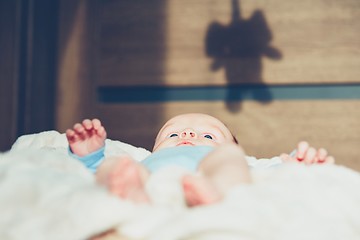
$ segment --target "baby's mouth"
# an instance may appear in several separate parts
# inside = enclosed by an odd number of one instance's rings
[[[181,142],[176,145],[176,146],[180,146],[185,145],[194,146],[195,144],[189,141],[181,141]]]

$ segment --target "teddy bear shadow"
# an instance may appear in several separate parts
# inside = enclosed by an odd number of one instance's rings
[[[238,112],[241,108],[241,101],[245,99],[251,99],[264,103],[268,103],[272,100],[272,96],[267,86],[263,84],[262,73],[262,56],[275,60],[280,60],[282,56],[281,52],[276,48],[271,46],[272,34],[266,20],[264,13],[260,10],[255,10],[249,19],[242,19],[241,14],[239,0],[232,0],[232,16],[230,24],[226,25],[216,22],[211,23],[207,31],[205,43],[207,56],[213,58],[213,62],[210,70],[215,71],[224,68],[227,82],[225,102],[229,111],[234,112]]]

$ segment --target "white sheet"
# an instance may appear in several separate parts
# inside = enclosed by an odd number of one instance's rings
[[[22,136],[14,145],[11,151],[0,155],[0,239],[16,240],[21,239],[51,240],[63,239],[70,240],[85,239],[95,234],[114,227],[122,234],[132,239],[152,239],[156,240],[187,239],[321,239],[360,239],[360,174],[341,166],[314,166],[308,167],[296,164],[288,164],[271,168],[267,167],[280,163],[277,158],[257,161],[253,158],[248,158],[249,164],[253,166],[252,174],[254,178],[254,184],[239,186],[229,193],[221,204],[188,209],[184,205],[181,191],[177,180],[184,172],[178,168],[165,169],[153,175],[147,187],[154,203],[153,205],[137,205],[113,197],[95,183],[93,176],[78,162],[68,157],[64,135],[52,131],[39,134]],[[106,155],[130,154],[139,161],[150,153],[146,150],[116,141],[107,140]]]

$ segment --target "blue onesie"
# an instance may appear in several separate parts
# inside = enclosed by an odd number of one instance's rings
[[[207,154],[213,150],[213,147],[207,146],[180,146],[178,147],[165,148],[155,152],[149,156],[141,162],[150,172],[154,172],[158,170],[163,167],[169,166],[170,165],[174,165],[179,166],[194,172],[197,170],[198,166],[203,159]]]
[[[95,173],[98,167],[102,162],[104,159],[104,155],[105,147],[103,147],[100,149],[85,156],[81,157],[78,156],[74,154],[74,152],[73,154],[69,146],[68,150],[68,154],[72,157],[82,162],[91,172]]]
[[[194,172],[197,170],[198,166],[201,161],[207,154],[213,150],[213,147],[209,146],[181,146],[177,147],[166,148],[162,149],[153,153],[142,161],[140,163],[144,165],[150,172],[154,172],[162,168],[170,165],[174,165],[179,166]],[[95,152],[90,154],[83,157],[79,157],[74,154],[69,150],[69,154],[73,157],[81,161],[90,171],[95,172],[97,168],[104,159],[104,147]]]

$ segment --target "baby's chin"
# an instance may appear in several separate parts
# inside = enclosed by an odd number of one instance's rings
[[[167,148],[177,147],[184,146],[209,146],[214,147],[218,144],[205,143],[201,143],[186,141],[182,141],[184,142],[172,143],[173,144],[160,145],[156,147],[154,147],[153,152],[154,152]]]
[[[183,144],[176,143],[172,144],[160,145],[154,148],[153,151],[154,152],[164,149],[176,147],[183,146],[197,146],[194,144]]]

